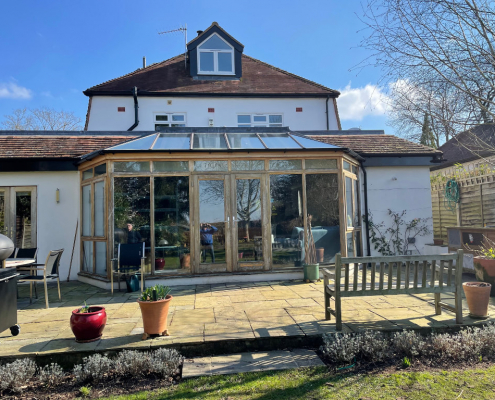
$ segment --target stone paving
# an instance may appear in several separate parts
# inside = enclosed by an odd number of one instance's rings
[[[251,348],[236,347],[230,344],[242,344],[260,342],[271,342],[270,347],[265,350],[284,349],[273,342],[278,338],[315,338],[326,332],[335,332],[335,321],[324,320],[323,283],[306,284],[301,281],[278,281],[172,287],[173,299],[169,315],[169,329],[171,336],[153,338],[142,342],[143,326],[139,307],[136,301],[139,293],[114,292],[113,297],[109,291],[78,282],[62,282],[62,301],[58,302],[56,286],[49,286],[50,309],[45,309],[44,294],[41,284],[38,289],[39,298],[30,305],[28,285],[19,285],[18,322],[21,326],[20,336],[12,337],[9,330],[0,333],[0,356],[9,358],[21,355],[40,356],[61,353],[103,351],[127,348],[144,349],[170,345],[181,349],[187,346],[210,345],[217,349],[216,354],[222,354],[220,349],[221,343],[228,352],[251,351]],[[437,316],[432,305],[433,295],[400,295],[352,298],[343,299],[343,315],[344,331],[348,332],[369,329],[397,330],[403,328],[445,328],[456,324],[454,315],[446,311]],[[69,324],[70,312],[85,302],[89,305],[103,305],[106,309],[109,318],[102,339],[93,343],[79,344],[75,342]],[[467,306],[463,301],[465,325],[482,322],[468,317]],[[490,314],[495,317],[495,299],[491,299]],[[453,305],[454,299],[453,295],[443,297],[442,300]],[[204,350],[202,354],[215,354]]]

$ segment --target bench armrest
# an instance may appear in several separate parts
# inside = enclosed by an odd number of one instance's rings
[[[329,278],[330,279],[335,279],[335,273],[325,268],[325,269],[321,270],[323,271],[323,275]]]

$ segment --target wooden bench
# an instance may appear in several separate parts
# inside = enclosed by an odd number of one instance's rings
[[[435,311],[437,315],[441,314],[442,307],[456,313],[456,324],[462,324],[462,290],[463,250],[459,250],[455,253],[438,255],[400,256],[362,257],[342,258],[340,253],[336,254],[335,267],[335,274],[327,269],[323,270],[324,280],[325,318],[329,321],[332,314],[336,319],[336,330],[342,330],[342,319],[341,298],[346,297],[410,294],[434,293]],[[455,293],[455,306],[453,307],[441,301],[441,293]],[[330,300],[333,296],[335,300],[335,309],[330,308]],[[362,269],[358,270],[361,264]]]

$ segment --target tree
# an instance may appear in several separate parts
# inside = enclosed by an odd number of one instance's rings
[[[363,65],[369,64],[382,68],[385,83],[407,82],[408,88],[392,95],[392,121],[397,124],[401,115],[408,117],[401,123],[418,132],[424,115],[428,113],[433,131],[438,140],[449,139],[451,135],[480,123],[493,123],[495,114],[495,8],[492,0],[369,0],[364,9],[364,22],[371,32],[360,44],[374,53]]]
[[[67,131],[82,130],[81,122],[83,121],[72,112],[60,111],[46,107],[41,108],[27,109],[28,108],[16,109],[9,115],[4,115],[4,121],[0,122],[0,126],[4,129],[9,130],[69,130]]]
[[[430,127],[429,118],[427,113],[425,113],[424,118],[423,126],[422,129],[422,133],[420,141],[420,144],[431,147],[436,148],[437,144],[434,137]]]

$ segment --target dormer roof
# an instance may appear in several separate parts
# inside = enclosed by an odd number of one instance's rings
[[[187,43],[187,49],[190,50],[197,47],[200,44],[213,33],[217,33],[221,35],[225,39],[235,48],[239,51],[243,52],[244,45],[237,40],[222,28],[220,26],[217,22],[213,22],[210,26],[199,35]]]

